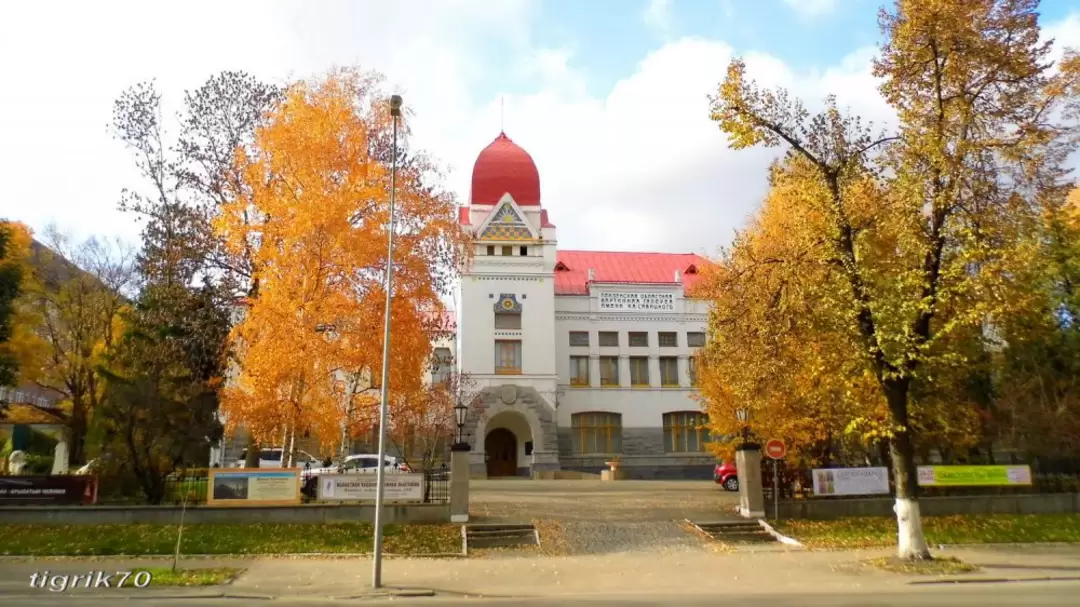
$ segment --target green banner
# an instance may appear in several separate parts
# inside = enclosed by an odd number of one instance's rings
[[[1032,484],[1030,467],[1026,465],[982,465],[978,466],[918,466],[918,482],[920,486],[987,486],[1028,485]]]

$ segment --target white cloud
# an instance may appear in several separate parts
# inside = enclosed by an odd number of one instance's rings
[[[220,69],[245,69],[269,80],[318,73],[335,64],[357,63],[383,72],[398,86],[416,117],[412,124],[417,142],[449,165],[448,185],[464,201],[475,156],[500,130],[500,98],[504,98],[506,133],[535,156],[541,175],[543,199],[564,248],[715,252],[755,209],[765,190],[765,168],[777,152],[766,150],[733,151],[708,117],[708,97],[722,78],[733,49],[723,41],[687,38],[667,42],[643,58],[633,71],[602,95],[589,95],[585,73],[573,67],[573,48],[540,48],[529,35],[534,3],[475,0],[403,1],[360,7],[350,2],[320,3],[315,11],[306,3],[185,3],[182,10],[161,8],[160,4],[73,3],[60,8],[43,2],[0,4],[0,79],[20,92],[0,97],[0,181],[4,188],[0,212],[42,227],[50,218],[86,233],[137,233],[129,217],[114,211],[120,188],[136,181],[129,157],[105,130],[113,98],[128,84],[157,75],[163,92],[173,99]],[[832,91],[854,112],[881,124],[892,116],[878,94],[869,66],[873,48],[857,50],[835,67],[800,74],[767,53],[746,54],[751,76],[766,84],[785,86],[807,101],[819,101]],[[1080,15],[1047,27],[1061,44],[1080,45]],[[528,94],[502,94],[497,84],[505,78],[524,76],[533,84]],[[493,43],[515,69],[502,74],[488,61]]]
[[[648,0],[648,3],[643,13],[643,19],[647,25],[662,33],[666,33],[671,27],[672,0]]]
[[[799,13],[808,16],[818,16],[831,13],[838,7],[838,0],[785,0],[786,4]]]

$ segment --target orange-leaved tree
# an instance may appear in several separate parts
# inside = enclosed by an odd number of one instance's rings
[[[1067,154],[1074,149],[1076,126],[1068,99],[1078,73],[1068,63],[1056,74],[1047,58],[1052,47],[1040,39],[1036,0],[976,0],[957,4],[932,0],[897,0],[893,12],[883,11],[880,19],[886,40],[874,67],[882,95],[896,113],[900,127],[895,136],[876,136],[857,118],[845,115],[830,97],[823,111],[814,114],[785,91],[764,90],[748,79],[743,61],[734,60],[713,102],[712,115],[735,147],[784,146],[788,151],[783,178],[791,183],[798,207],[805,208],[806,229],[783,238],[793,241],[780,261],[752,260],[753,265],[772,264],[779,276],[763,292],[772,317],[761,315],[746,332],[762,346],[745,350],[744,364],[762,367],[759,383],[768,388],[770,366],[782,377],[797,372],[784,366],[783,349],[796,348],[794,360],[807,360],[796,339],[802,331],[828,336],[821,353],[845,355],[842,366],[833,361],[805,374],[802,386],[827,395],[837,383],[864,421],[888,440],[895,483],[899,557],[909,559],[931,558],[920,521],[916,463],[921,407],[930,407],[958,382],[941,374],[964,365],[970,336],[991,327],[1015,291],[1016,267],[1024,265],[1024,233],[1034,224],[1040,204],[1059,186]],[[819,279],[807,282],[798,272],[800,257]],[[937,421],[928,426],[949,433],[953,424]],[[814,319],[793,318],[803,310]],[[728,328],[716,324],[713,337]]]
[[[239,150],[235,201],[224,206],[214,228],[232,251],[251,250],[259,288],[258,296],[245,302],[243,316],[231,334],[238,354],[234,378],[221,397],[227,428],[246,427],[259,441],[276,441],[302,433],[314,434],[327,454],[340,437],[354,407],[369,408],[381,374],[382,336],[394,128],[379,75],[341,68],[320,80],[296,83],[289,88],[265,125],[257,130],[252,153]],[[408,151],[408,129],[402,124],[398,141],[390,383],[392,393],[413,393],[420,383],[443,306],[439,296],[448,292],[464,235],[456,222],[454,201],[439,187],[433,163],[422,154]],[[345,431],[355,434],[357,420],[377,418],[360,412]]]

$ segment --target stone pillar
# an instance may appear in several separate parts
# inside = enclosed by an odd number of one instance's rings
[[[469,454],[471,447],[466,443],[458,443],[451,447],[450,505],[451,523],[466,523],[469,519],[469,499],[470,469]]]
[[[736,465],[738,472],[740,499],[739,514],[746,518],[761,518],[765,517],[764,506],[764,497],[762,484],[761,459],[762,458],[760,445],[748,443],[739,447],[736,452]]]

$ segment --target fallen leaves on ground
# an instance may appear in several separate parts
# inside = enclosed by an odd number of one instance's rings
[[[890,572],[914,575],[949,575],[978,572],[980,570],[977,566],[966,563],[954,557],[936,557],[932,559],[915,561],[901,559],[894,557],[881,557],[868,560],[865,564]]]
[[[298,553],[368,553],[373,549],[373,526],[366,523],[340,523],[336,524],[197,524],[184,526],[181,554],[269,554]],[[120,524],[116,525],[0,525],[0,554],[35,556],[69,555],[73,556],[122,555],[129,556],[171,554],[176,547],[177,525]],[[460,527],[452,525],[386,525],[384,529],[384,552],[390,554],[411,555],[461,553]]]
[[[1080,542],[1080,514],[1032,514],[1028,515],[973,515],[923,516],[922,521],[927,541],[932,545],[1001,543]],[[834,549],[874,548],[895,545],[897,537],[897,523],[893,517],[854,517],[827,521],[792,520],[779,522],[776,526],[781,532],[800,541],[809,548]]]
[[[539,551],[543,554],[550,556],[559,556],[573,553],[572,552],[566,531],[564,526],[561,522],[553,520],[533,520],[532,523],[538,533],[540,542]]]

